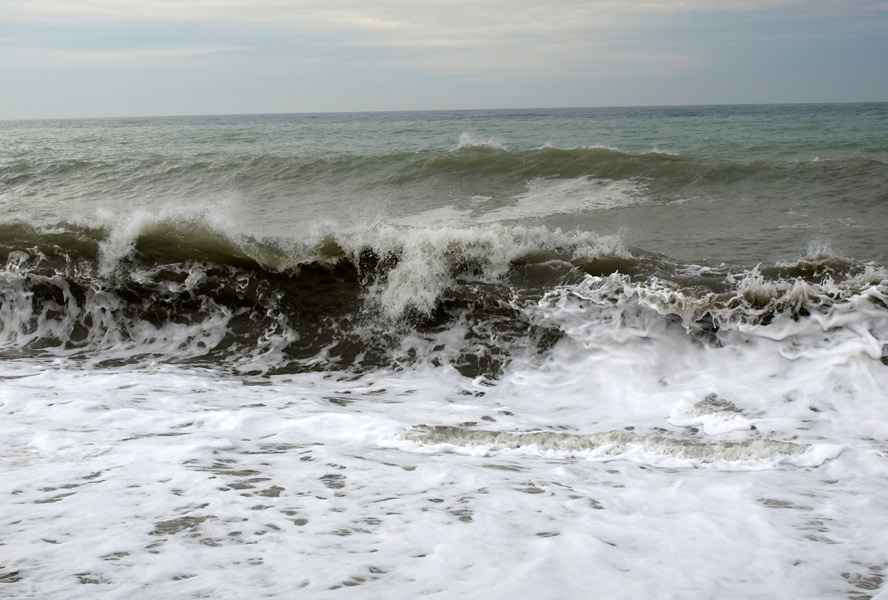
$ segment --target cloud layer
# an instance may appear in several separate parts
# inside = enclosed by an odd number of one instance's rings
[[[820,1],[806,0],[672,1],[556,0],[546,3],[517,0],[428,0],[422,3],[390,0],[330,0],[324,3],[286,0],[198,0],[185,3],[163,0],[0,0],[6,25],[0,32],[0,73],[21,83],[20,91],[0,101],[1,117],[39,116],[19,113],[40,103],[33,100],[55,71],[61,86],[84,81],[76,95],[88,101],[68,110],[75,114],[129,114],[124,96],[116,104],[89,98],[89,84],[100,90],[121,77],[144,85],[150,79],[162,84],[171,95],[153,105],[143,96],[130,101],[134,111],[164,112],[394,109],[500,106],[531,106],[776,101],[887,100],[888,4],[870,0]],[[197,81],[230,97],[228,105],[209,100],[188,84]],[[826,69],[818,73],[808,66],[819,62]],[[378,93],[379,86],[395,93],[387,97]],[[49,112],[63,114],[63,106]]]

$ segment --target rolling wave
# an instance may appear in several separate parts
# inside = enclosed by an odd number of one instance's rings
[[[79,158],[64,158],[53,161],[20,159],[0,165],[0,186],[20,196],[42,196],[71,193],[102,198],[111,189],[118,198],[165,197],[191,197],[235,189],[258,198],[305,193],[330,185],[348,194],[375,187],[412,186],[420,190],[431,187],[436,190],[458,188],[468,196],[475,194],[517,193],[530,180],[591,178],[648,182],[653,193],[664,197],[702,193],[746,181],[771,191],[783,184],[822,186],[824,194],[839,194],[850,186],[856,188],[867,183],[857,196],[885,200],[884,188],[876,184],[888,178],[888,164],[864,157],[833,161],[773,162],[756,161],[736,162],[652,152],[639,154],[598,147],[565,149],[546,147],[530,150],[510,150],[494,145],[468,144],[451,151],[404,152],[372,156],[299,157],[277,156],[180,158],[170,157],[121,158],[114,160]]]
[[[13,222],[0,226],[0,348],[7,354],[60,356],[100,362],[160,360],[215,365],[253,373],[340,369],[399,368],[421,362],[450,365],[467,376],[498,376],[514,357],[543,354],[565,336],[593,322],[613,322],[628,329],[647,327],[630,314],[677,325],[676,330],[716,346],[743,327],[770,327],[776,336],[782,330],[773,322],[816,320],[825,330],[883,314],[888,308],[888,274],[881,268],[827,255],[811,256],[791,263],[746,269],[679,264],[639,250],[626,249],[619,240],[586,233],[497,225],[459,229],[428,229],[376,226],[301,240],[263,239],[223,232],[203,220],[168,221],[144,217],[110,229],[60,224],[46,229]],[[877,360],[883,352],[879,342],[888,332],[878,332],[869,351]]]

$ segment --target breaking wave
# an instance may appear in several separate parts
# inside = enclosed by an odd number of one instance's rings
[[[690,333],[709,344],[720,344],[730,332],[764,326],[771,336],[787,335],[785,322],[815,322],[821,330],[857,328],[868,341],[867,353],[879,360],[887,340],[888,276],[882,268],[821,254],[785,264],[750,268],[685,265],[623,245],[618,237],[497,224],[462,228],[427,229],[380,225],[319,235],[311,239],[259,238],[233,233],[209,217],[155,217],[139,214],[108,228],[63,224],[41,228],[19,223],[0,224],[0,347],[5,355],[46,355],[106,363],[157,360],[214,365],[250,373],[398,368],[422,362],[450,366],[468,377],[497,377],[516,356],[538,356],[592,322],[642,330],[652,321]]]

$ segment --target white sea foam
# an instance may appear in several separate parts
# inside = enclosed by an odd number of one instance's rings
[[[526,183],[526,191],[511,197],[503,203],[493,207],[489,206],[490,197],[472,197],[470,208],[459,208],[453,205],[433,208],[395,220],[397,224],[416,227],[461,226],[470,228],[478,224],[485,224],[543,219],[550,216],[625,207],[645,201],[639,182],[601,179],[586,176],[570,179],[534,179]]]
[[[499,150],[505,150],[505,147],[499,142],[492,137],[485,140],[476,137],[476,135],[469,132],[464,132],[460,135],[458,144],[456,149],[483,147],[491,148]]]
[[[559,250],[578,256],[631,256],[619,236],[582,232],[552,231],[544,227],[503,224],[499,222],[533,216],[541,199],[532,190],[539,188],[545,197],[549,183],[530,183],[529,195],[519,198],[516,206],[488,213],[489,218],[473,218],[474,225],[458,219],[459,211],[448,206],[401,220],[397,224],[377,223],[336,230],[334,223],[325,228],[317,226],[300,237],[283,240],[268,240],[254,237],[234,224],[224,208],[212,212],[202,205],[167,207],[157,212],[137,211],[128,216],[104,215],[103,222],[110,232],[99,244],[99,273],[106,276],[112,274],[123,259],[131,255],[140,237],[164,227],[178,230],[182,236],[215,235],[230,242],[238,251],[271,269],[280,270],[297,267],[307,261],[326,260],[317,255],[317,247],[326,237],[334,240],[355,263],[367,249],[382,257],[397,256],[397,265],[368,289],[368,296],[393,318],[400,316],[409,308],[427,313],[433,308],[443,292],[456,282],[452,270],[458,262],[466,262],[481,268],[480,281],[500,281],[514,260],[529,253]],[[629,190],[620,182],[601,183],[581,178],[564,185],[584,188],[590,186],[603,196],[595,202],[628,202],[622,195]],[[557,207],[547,209],[557,212]]]
[[[544,352],[515,352],[500,379],[462,377],[454,368],[417,361],[399,371],[380,369],[360,375],[329,372],[259,377],[239,376],[278,364],[289,335],[284,326],[234,366],[223,361],[214,369],[126,361],[137,354],[185,359],[224,330],[231,315],[207,305],[202,323],[155,326],[135,320],[122,331],[112,296],[96,289],[77,301],[60,278],[39,281],[58,288],[67,318],[33,311],[24,287],[2,306],[4,350],[26,347],[35,325],[43,338],[69,336],[74,316],[91,313],[98,358],[121,360],[117,368],[75,358],[76,350],[50,346],[40,358],[10,358],[0,363],[0,473],[5,545],[0,546],[0,586],[15,598],[238,598],[250,596],[389,597],[517,598],[585,595],[592,587],[607,597],[728,597],[825,598],[878,591],[888,558],[879,532],[888,528],[885,397],[888,371],[882,361],[888,339],[885,273],[875,265],[841,281],[766,278],[759,268],[728,276],[729,291],[705,293],[653,278],[640,280],[616,273],[554,288],[536,304],[513,303],[529,322],[556,328],[564,336]],[[410,308],[427,311],[461,277],[457,264],[474,264],[473,282],[501,282],[514,260],[533,252],[563,252],[570,256],[629,256],[618,238],[495,224],[431,229],[379,225],[338,233],[337,242],[354,263],[365,249],[399,259],[366,293],[394,319]],[[458,319],[439,332],[407,335],[401,345],[407,351],[456,347],[474,324]],[[155,220],[126,220],[105,256],[123,260],[139,235]],[[27,251],[9,254],[4,291],[18,290],[33,258]],[[204,272],[195,264],[169,285],[196,290]],[[725,269],[687,267],[685,276],[725,275]],[[127,276],[154,281],[153,272],[135,270]]]
[[[294,593],[332,597],[448,596],[457,597],[532,598],[554,591],[580,594],[591,584],[615,597],[667,590],[667,598],[693,594],[826,597],[847,583],[841,573],[866,575],[881,564],[880,537],[858,535],[886,526],[886,507],[879,490],[888,476],[878,436],[885,366],[854,353],[844,366],[827,360],[831,347],[794,361],[779,358],[779,343],[749,333],[748,343],[715,350],[694,343],[683,331],[658,321],[613,306],[629,336],[613,328],[574,328],[551,360],[515,365],[500,384],[465,380],[450,370],[425,368],[340,381],[323,374],[273,377],[256,387],[210,371],[168,366],[81,370],[73,365],[6,361],[0,400],[6,543],[0,551],[7,588],[19,598],[140,597],[240,597],[257,593],[284,598]],[[707,430],[705,416],[738,416],[754,426]],[[612,320],[586,311],[601,326]],[[418,423],[441,423],[441,428],[417,428]],[[503,578],[520,564],[522,576]],[[572,319],[567,305],[556,318]]]
[[[888,410],[888,273],[845,258],[842,253],[884,262],[884,164],[856,161],[885,108],[847,106],[792,109],[648,109],[449,114],[445,117],[348,115],[13,124],[3,179],[5,273],[0,283],[0,596],[27,600],[246,598],[551,598],[884,599],[888,593]],[[306,296],[298,272],[358,278],[374,311],[358,312],[353,326],[380,336],[407,328],[391,350],[411,359],[346,371],[335,370],[336,353],[356,350],[337,328],[297,375],[274,370],[293,334],[285,325],[301,304],[256,304],[239,277],[213,297],[210,270],[230,272],[227,252],[287,290],[290,299]],[[246,328],[251,315],[266,319],[269,333],[210,360],[191,360],[224,329]],[[474,343],[510,357],[500,371],[463,376],[451,359]],[[553,215],[586,230],[625,225],[628,238],[650,253],[633,259],[618,238],[529,227]],[[185,257],[218,248],[221,265],[185,261],[158,275],[151,263],[177,237],[186,242]],[[471,304],[492,287],[498,322],[449,315],[449,302]],[[596,267],[629,264],[633,271],[582,279],[583,255]],[[657,147],[681,149],[681,160],[658,161],[645,123],[657,123]],[[672,264],[668,257],[694,261],[762,262],[760,269]],[[801,148],[822,148],[823,161],[795,164]],[[73,237],[86,265],[55,251]],[[620,154],[584,151],[598,140],[624,148]],[[548,138],[577,151],[534,151]],[[157,284],[160,301],[143,305],[141,292]],[[37,223],[59,225],[50,235],[30,234]],[[830,241],[793,256],[814,235]],[[97,227],[108,233],[94,262]],[[658,200],[641,205],[647,184]],[[551,288],[540,300],[539,273]],[[128,293],[126,320],[115,319]],[[114,213],[90,220],[99,205]]]
[[[427,210],[422,212],[397,219],[392,222],[398,225],[417,227],[429,227],[452,226],[455,224],[469,224],[472,212],[469,210],[460,209],[451,205],[452,206],[439,207]]]
[[[389,225],[381,225],[340,234],[338,238],[343,249],[357,261],[361,252],[369,247],[382,257],[392,254],[398,257],[398,264],[387,273],[386,278],[375,283],[368,291],[368,295],[390,317],[399,317],[409,308],[428,313],[433,308],[443,292],[454,284],[458,275],[452,271],[454,266],[462,262],[480,268],[480,273],[473,273],[475,280],[497,282],[509,271],[512,261],[529,253],[560,249],[589,255],[629,256],[619,237],[582,233],[553,232],[541,227],[527,227],[492,224],[475,227],[408,228]]]
[[[530,454],[559,459],[578,457],[604,461],[629,460],[659,467],[694,467],[711,466],[724,469],[754,470],[772,468],[779,463],[813,467],[837,456],[841,449],[835,446],[798,444],[767,439],[756,439],[739,442],[720,441],[704,442],[622,430],[583,434],[552,432],[507,432],[449,427],[434,427],[420,426],[400,435],[394,445],[409,449],[427,449],[485,456],[498,453],[513,454]],[[717,428],[706,433],[723,433],[731,428]]]
[[[528,182],[527,191],[510,199],[510,204],[492,210],[475,217],[475,222],[493,222],[547,217],[556,214],[566,214],[628,206],[644,200],[638,183],[624,180],[620,181],[585,177],[570,179],[535,179]]]
[[[665,306],[682,304],[655,284],[646,293],[619,276],[566,287],[529,310],[529,317],[559,324],[566,335],[548,354],[519,356],[499,381],[464,379],[452,369],[422,365],[398,373],[381,371],[344,379],[322,373],[245,380],[209,370],[159,365],[85,369],[66,361],[7,360],[2,364],[0,458],[6,544],[0,548],[0,574],[9,593],[19,598],[242,597],[250,595],[348,597],[452,597],[533,598],[553,593],[582,596],[591,585],[608,596],[819,597],[862,590],[888,560],[878,532],[888,527],[883,406],[888,369],[867,350],[873,342],[887,342],[886,317],[866,294],[882,294],[876,287],[838,301],[818,319],[777,316],[769,325],[745,324],[720,331],[721,345],[710,345],[664,317]]]
[[[150,232],[161,225],[186,227],[195,225],[237,241],[245,242],[248,238],[237,228],[229,217],[233,204],[229,201],[208,203],[190,202],[185,204],[175,203],[166,203],[155,210],[139,209],[129,213],[120,215],[101,210],[98,216],[100,225],[105,226],[109,231],[108,237],[100,243],[100,272],[106,275],[113,272],[120,260],[131,254],[140,236]],[[96,226],[95,222],[84,224],[85,226]]]

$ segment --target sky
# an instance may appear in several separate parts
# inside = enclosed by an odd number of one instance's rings
[[[888,101],[888,0],[411,0],[0,0],[0,119],[397,110],[758,103]]]

